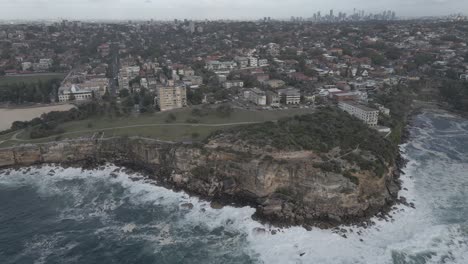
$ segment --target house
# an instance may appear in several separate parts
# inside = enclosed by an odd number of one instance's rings
[[[338,92],[340,93],[336,93],[332,94],[332,99],[333,99],[338,102],[344,101],[348,101],[355,100],[357,99],[357,95],[353,92]]]
[[[300,104],[301,96],[299,89],[293,88],[294,87],[291,87],[287,88],[278,90],[278,94],[281,99],[282,103],[286,104],[287,105],[295,105]]]
[[[254,75],[257,81],[262,83],[268,81],[270,77],[269,74],[265,74],[261,73],[260,74],[256,74]]]
[[[290,78],[291,78],[298,81],[311,81],[314,79],[311,77],[307,76],[304,74],[300,72],[289,73]]]
[[[372,127],[377,126],[379,113],[379,110],[373,109],[363,105],[350,101],[341,101],[343,102],[339,102],[338,107],[344,111],[345,111],[351,115],[361,120],[368,125]]]
[[[265,92],[257,88],[252,88],[245,91],[244,92],[244,98],[248,100],[257,105],[261,106],[265,106],[267,103],[267,97]]]
[[[284,86],[285,84],[285,82],[281,80],[273,79],[272,80],[266,81],[266,84],[270,87],[274,89],[276,89]]]
[[[249,65],[249,58],[245,57],[235,57],[234,61],[236,61],[239,68],[242,69],[247,68]]]
[[[229,89],[233,87],[242,87],[240,88],[244,87],[244,82],[240,80],[230,80],[232,81],[227,81],[223,83],[223,87],[227,89]]]
[[[280,51],[280,45],[275,43],[268,43],[266,47],[267,54],[273,57],[275,57],[279,55]]]
[[[102,57],[105,57],[109,55],[110,53],[110,45],[108,43],[104,43],[97,47],[97,52],[101,54]]]

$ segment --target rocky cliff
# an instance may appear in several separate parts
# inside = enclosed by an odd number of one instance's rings
[[[326,153],[316,153],[312,151],[286,151],[268,147],[260,147],[237,142],[233,144],[218,138],[214,138],[202,145],[160,143],[155,141],[122,138],[96,141],[77,141],[55,142],[47,144],[22,146],[0,150],[0,167],[25,166],[46,163],[77,164],[99,164],[103,162],[110,162],[145,171],[151,177],[158,180],[161,184],[186,191],[212,200],[235,202],[242,205],[248,204],[257,207],[257,218],[280,224],[332,226],[338,224],[359,221],[375,214],[392,203],[398,190],[395,183],[393,166],[389,165],[380,176],[372,170],[361,169],[348,155],[357,155],[364,157],[369,154],[358,150],[336,157],[340,150],[336,148]]]

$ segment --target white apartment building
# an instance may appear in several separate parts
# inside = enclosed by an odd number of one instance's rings
[[[361,120],[371,127],[376,126],[378,122],[379,110],[373,109],[363,105],[353,102],[348,101],[346,102],[339,102],[338,107]]]
[[[158,87],[157,92],[157,103],[160,108],[160,111],[166,111],[184,107],[187,106],[187,97],[186,88],[183,86],[169,86],[165,87]]]
[[[223,83],[223,87],[227,89],[229,89],[235,87],[242,87],[240,88],[244,87],[244,82],[240,80],[230,80],[232,81],[227,81]]]
[[[31,69],[33,64],[30,62],[23,62],[22,65],[22,70],[25,71],[29,70]]]
[[[252,67],[258,67],[258,59],[255,57],[250,57],[249,60],[249,66]]]
[[[258,65],[259,67],[263,67],[268,66],[268,59],[259,59],[258,61]]]
[[[77,101],[82,101],[91,100],[93,96],[93,91],[89,89],[82,89],[79,87],[73,84],[69,89],[66,87],[61,87],[59,90],[59,102],[66,102],[70,101],[73,97]]]
[[[208,70],[217,71],[223,71],[221,70],[229,71],[234,69],[237,67],[237,63],[233,61],[219,62],[221,61],[208,61],[206,65],[206,67]]]
[[[263,91],[257,88],[254,88],[244,91],[244,98],[252,102],[257,105],[261,106],[265,106],[267,104],[267,100],[266,93]]]

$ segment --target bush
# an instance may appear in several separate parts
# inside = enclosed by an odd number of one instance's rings
[[[171,123],[177,120],[177,117],[172,113],[171,113],[166,117],[165,122],[167,123]]]
[[[30,133],[30,138],[35,139],[49,137],[55,135],[61,134],[65,132],[63,128],[58,128],[56,123],[44,123],[36,127],[32,128],[31,132]]]
[[[216,108],[216,112],[217,116],[222,117],[220,118],[225,118],[229,117],[232,113],[233,112],[233,108],[231,106],[227,105],[222,105]]]
[[[351,175],[353,174],[349,171],[345,171],[343,174],[344,177],[347,178],[353,183],[357,185],[359,185],[359,178],[355,177],[357,176]]]

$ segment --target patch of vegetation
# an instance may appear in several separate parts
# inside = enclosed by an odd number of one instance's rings
[[[210,181],[209,180],[214,174],[214,168],[211,168],[203,166],[198,166],[191,170],[192,175],[196,178],[199,179],[206,181]]]
[[[355,176],[349,171],[345,171],[343,174],[344,177],[347,178],[353,183],[357,185],[359,185],[359,178],[358,178]]]
[[[177,119],[176,115],[175,115],[172,113],[171,113],[166,117],[165,122],[168,123],[172,123],[176,121]]]
[[[335,161],[326,161],[328,162],[316,163],[312,165],[316,168],[319,168],[324,171],[326,172],[341,173],[342,171],[342,169],[339,163]]]
[[[50,122],[48,123],[43,123],[33,128],[32,129],[30,133],[30,138],[35,139],[48,137],[64,133],[64,129],[58,128],[58,124],[55,122]]]
[[[215,134],[214,137],[220,134],[229,137],[234,141],[240,139],[245,141],[250,144],[263,147],[269,145],[281,150],[313,150],[320,153],[328,152],[335,147],[339,147],[344,152],[353,150],[359,147],[360,150],[368,151],[378,159],[392,164],[397,154],[397,145],[384,138],[359,120],[340,110],[332,108],[322,108],[315,113],[282,119],[277,122],[270,122],[234,128]]]

